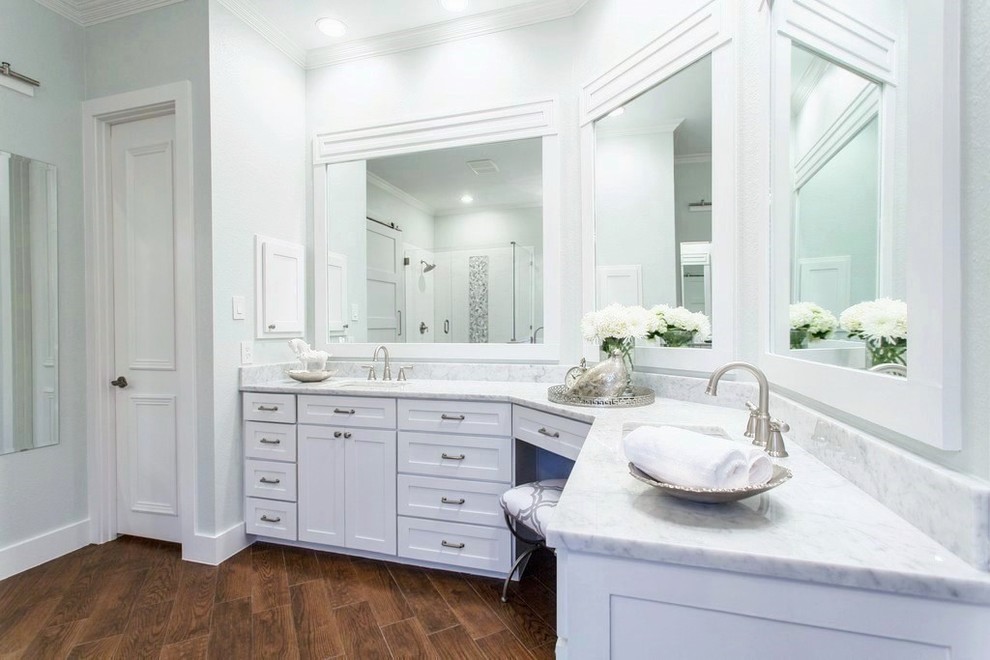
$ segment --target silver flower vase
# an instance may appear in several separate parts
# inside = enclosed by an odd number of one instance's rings
[[[627,368],[622,351],[618,349],[613,349],[609,357],[585,372],[575,383],[570,391],[576,395],[589,398],[600,397],[619,397],[627,390],[630,378],[630,374]]]

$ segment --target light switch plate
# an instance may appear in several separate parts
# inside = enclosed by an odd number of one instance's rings
[[[351,321],[359,321],[359,308],[358,304],[352,304],[351,315]]]
[[[243,341],[240,343],[241,363],[243,365],[253,364],[253,341]]]
[[[246,317],[246,304],[245,297],[241,296],[234,296],[232,299],[232,316],[233,320],[244,320]]]

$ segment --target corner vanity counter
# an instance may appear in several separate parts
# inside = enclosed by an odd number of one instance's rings
[[[670,498],[629,476],[621,445],[623,434],[640,423],[720,430],[742,440],[747,411],[666,399],[639,409],[576,408],[549,403],[546,384],[466,381],[340,382],[309,384],[281,381],[243,387],[245,430],[247,532],[371,556],[492,575],[506,575],[516,552],[497,503],[502,491],[533,476],[531,465],[520,460],[532,447],[575,462],[547,536],[558,557],[558,658],[752,657],[853,658],[985,658],[990,652],[990,575],[973,568],[791,441],[788,458],[778,459],[795,477],[773,491],[733,504],[703,505]]]

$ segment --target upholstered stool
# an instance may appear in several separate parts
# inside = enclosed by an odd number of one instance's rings
[[[518,539],[533,546],[518,556],[504,583],[501,601],[507,602],[508,587],[515,572],[532,553],[546,547],[546,531],[566,483],[566,479],[553,479],[533,482],[515,487],[505,492],[499,500],[505,514],[506,523],[511,533]],[[529,537],[520,533],[520,525],[530,533]]]

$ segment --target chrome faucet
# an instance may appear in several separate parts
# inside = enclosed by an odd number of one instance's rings
[[[375,349],[372,362],[377,362],[380,351],[384,353],[384,367],[382,377],[383,381],[392,381],[391,371],[391,367],[389,351],[385,345],[380,345]]]
[[[537,343],[539,333],[544,330],[544,326],[539,326],[532,334],[530,339],[530,343],[535,344]]]
[[[714,371],[710,377],[706,391],[707,395],[716,396],[718,384],[723,375],[732,370],[742,370],[747,371],[755,377],[759,386],[759,403],[756,407],[751,403],[747,402],[750,414],[745,436],[754,438],[753,444],[764,448],[771,457],[788,457],[782,434],[790,430],[788,424],[773,418],[769,414],[769,384],[765,375],[757,366],[744,362],[731,362]]]

